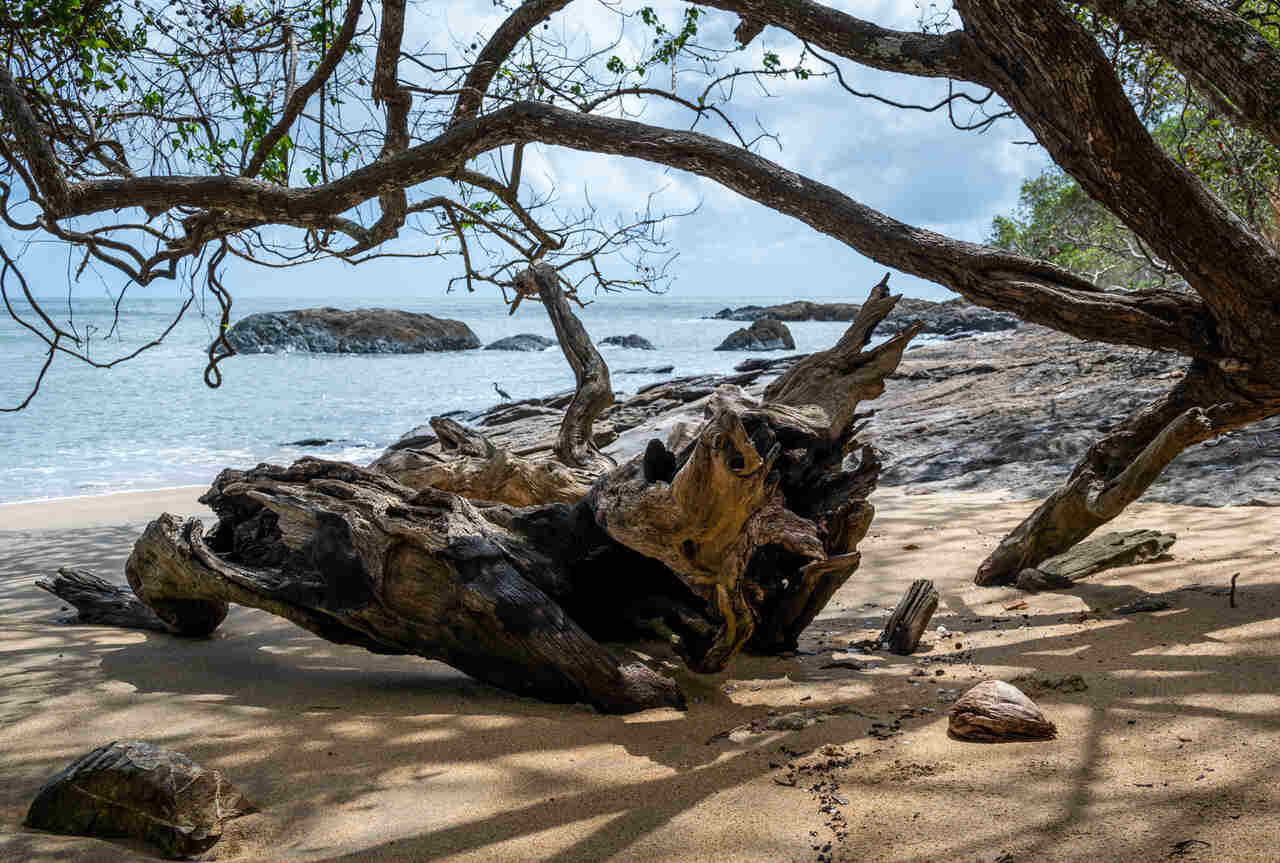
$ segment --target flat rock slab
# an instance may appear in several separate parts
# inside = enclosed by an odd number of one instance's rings
[[[49,779],[40,790],[27,815],[24,826],[62,834],[139,839],[154,845],[169,858],[180,859],[207,851],[221,838],[224,822],[257,810],[219,771],[205,769],[180,753],[140,740],[113,741],[86,754]]]
[[[1017,587],[1027,590],[1035,590],[1069,586],[1074,582],[1106,569],[1143,562],[1161,556],[1176,540],[1176,534],[1144,529],[1116,532],[1082,542],[1066,552],[1046,560],[1033,569],[1025,569],[1018,575]]]

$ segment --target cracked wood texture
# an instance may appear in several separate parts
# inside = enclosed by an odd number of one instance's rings
[[[608,713],[684,704],[675,681],[602,645],[602,641],[660,638],[698,672],[719,672],[741,648],[769,653],[787,650],[861,562],[857,548],[875,513],[868,501],[881,467],[871,447],[856,444],[853,420],[858,402],[880,391],[915,329],[871,351],[862,352],[868,334],[898,301],[881,283],[845,338],[828,354],[846,373],[825,378],[824,405],[759,402],[734,385],[720,386],[710,401],[707,419],[692,433],[683,427],[600,477],[581,501],[524,507],[474,501],[436,488],[410,489],[378,471],[308,457],[287,468],[263,465],[247,472],[225,470],[202,499],[220,518],[207,537],[200,522],[163,515],[150,524],[129,558],[126,574],[135,595],[176,635],[206,635],[216,627],[232,602],[277,614],[328,640],[381,653],[411,653],[441,660],[497,687],[551,701],[584,701]],[[435,424],[438,435],[471,458],[492,456],[494,448],[484,437],[446,420]],[[793,372],[778,381],[794,400],[800,391]],[[68,601],[86,603],[83,578]]]

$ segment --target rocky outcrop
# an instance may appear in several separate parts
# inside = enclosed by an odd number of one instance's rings
[[[630,374],[667,374],[673,372],[675,366],[671,365],[661,365],[663,366],[640,367],[617,370],[615,374],[629,375]]]
[[[941,302],[903,297],[894,311],[876,329],[876,334],[885,335],[896,333],[914,320],[924,323],[922,334],[953,335],[963,333],[988,332],[1015,329],[1019,323],[1016,317],[1006,313],[992,311],[969,303],[959,298]],[[801,300],[774,306],[746,306],[734,309],[726,308],[711,317],[715,319],[742,321],[769,319],[787,322],[808,321],[851,321],[860,309],[860,305],[847,303],[823,303]]]
[[[377,308],[346,311],[333,307],[253,314],[240,320],[227,331],[227,339],[238,354],[293,352],[372,354],[399,354],[462,350],[481,347],[480,341],[466,324],[459,321],[442,319],[425,314]]]
[[[645,338],[635,334],[621,336],[610,336],[601,340],[599,344],[619,347],[624,348],[646,350],[656,350],[655,346]]]
[[[762,319],[754,322],[751,327],[737,330],[730,334],[715,350],[720,351],[752,351],[795,350],[795,344],[791,334],[787,327],[779,321],[770,319]]]
[[[836,321],[841,322],[852,321],[860,308],[860,304],[844,303],[820,303],[804,300],[796,300],[788,303],[770,306],[749,305],[737,308],[725,308],[710,317],[715,319],[750,322],[767,318],[786,322],[811,321]],[[900,303],[908,301],[905,297]]]
[[[205,769],[182,754],[141,740],[113,741],[81,757],[43,784],[24,821],[27,827],[65,834],[138,839],[152,844],[168,857],[182,858],[208,851],[222,836],[224,822],[256,810],[219,771]]]
[[[536,334],[519,334],[500,339],[484,347],[485,350],[517,351],[532,352],[541,351],[556,344],[555,340]]]

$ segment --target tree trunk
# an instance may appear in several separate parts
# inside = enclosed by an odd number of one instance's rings
[[[574,315],[560,286],[558,273],[549,265],[536,263],[517,277],[518,286],[526,293],[536,290],[552,322],[561,348],[575,375],[576,393],[566,409],[555,448],[556,457],[568,467],[602,471],[614,466],[612,460],[600,452],[594,441],[592,426],[599,414],[615,402],[608,368],[579,319]]]
[[[1012,584],[1020,572],[1068,549],[1120,514],[1127,505],[1140,497],[1174,458],[1187,447],[1276,413],[1276,408],[1265,403],[1237,402],[1223,374],[1214,366],[1194,360],[1183,379],[1170,392],[1138,411],[1088,450],[1063,486],[1006,536],[981,565],[973,581],[980,585]]]
[[[896,303],[882,283],[842,343],[822,355],[833,369],[822,395],[825,406],[756,401],[735,385],[720,386],[709,404],[710,417],[692,434],[677,427],[668,444],[652,439],[646,451],[600,477],[583,500],[523,508],[476,502],[435,488],[410,489],[379,472],[306,457],[287,469],[264,464],[248,472],[225,470],[202,499],[220,518],[206,538],[199,522],[163,515],[149,526],[126,566],[133,592],[176,634],[208,634],[230,601],[276,613],[331,641],[383,653],[411,653],[441,660],[495,686],[551,701],[585,701],[608,713],[684,704],[677,684],[640,663],[625,664],[599,641],[659,636],[699,672],[721,671],[743,646],[765,653],[791,649],[804,629],[861,562],[856,548],[874,515],[868,500],[881,469],[872,449],[853,440],[857,402],[880,390],[915,330],[911,329],[871,351],[861,352],[865,337]],[[489,451],[482,436],[438,422],[436,433],[479,458]],[[777,382],[782,398],[798,399],[798,381],[785,376]],[[856,450],[861,456],[846,469],[846,455]]]

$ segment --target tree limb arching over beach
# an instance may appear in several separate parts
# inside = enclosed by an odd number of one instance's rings
[[[10,60],[0,72],[6,224],[17,235],[56,238],[141,286],[195,267],[225,304],[220,268],[230,255],[291,264],[328,256],[354,261],[402,252],[396,244],[415,224],[441,244],[414,254],[459,256],[463,282],[495,282],[517,303],[516,276],[538,261],[557,268],[571,296],[579,285],[647,287],[662,279],[661,262],[625,261],[626,275],[610,275],[608,252],[662,251],[658,213],[610,227],[593,215],[560,213],[521,182],[524,148],[538,144],[638,159],[698,174],[825,233],[886,266],[935,282],[975,302],[1082,338],[1182,353],[1189,361],[1183,380],[1092,445],[1066,484],[1013,531],[979,569],[979,584],[999,583],[1076,543],[1136,499],[1182,448],[1280,412],[1276,347],[1280,331],[1280,255],[1203,181],[1163,149],[1134,105],[1125,69],[1098,34],[1100,20],[1169,65],[1231,123],[1276,144],[1276,12],[1270,2],[1063,3],[1058,0],[956,0],[954,21],[904,33],[808,0],[715,0],[665,26],[650,9],[628,10],[655,35],[642,57],[611,48],[585,53],[542,33],[545,22],[574,8],[562,0],[532,0],[515,8],[488,39],[439,49],[406,43],[407,3],[349,3],[213,4],[183,15],[147,4],[100,3],[62,17],[32,6],[3,22]],[[987,105],[986,90],[1023,121],[1054,161],[1185,283],[1187,289],[1107,289],[1054,263],[950,238],[894,219],[766,157],[732,112],[735,82],[832,73],[828,56],[901,75],[941,78],[975,89],[951,100]],[[738,45],[703,46],[697,38],[705,15],[737,15],[736,42],[748,44],[768,26],[791,33],[802,48],[795,65],[767,53],[759,68],[729,70]],[[49,358],[78,352],[75,336],[38,311],[30,326],[47,340]],[[651,123],[637,108],[658,103],[685,111],[686,129]],[[665,76],[683,62],[707,71],[697,85]],[[5,252],[5,290],[22,289],[17,260]],[[336,108],[345,98],[368,108],[357,120]],[[219,346],[213,345],[208,378],[216,382]]]

